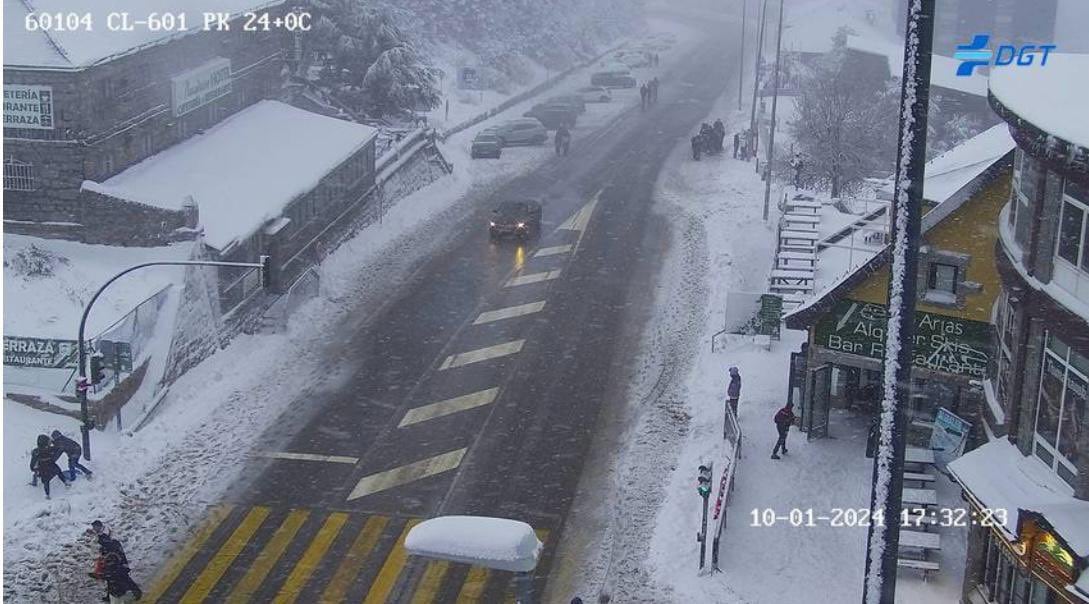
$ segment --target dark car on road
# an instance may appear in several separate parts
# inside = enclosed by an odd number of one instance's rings
[[[600,86],[604,86],[610,88],[632,88],[636,87],[636,80],[627,66],[614,64],[607,66],[600,71],[596,72],[591,75],[591,85]]]
[[[495,131],[486,130],[477,134],[471,144],[470,154],[472,159],[481,158],[500,158],[503,145],[502,141]]]
[[[504,201],[493,212],[489,222],[489,234],[492,241],[506,236],[514,236],[524,241],[540,233],[541,217],[542,212],[540,204],[532,200],[522,200],[520,201]]]
[[[536,105],[529,111],[525,112],[523,117],[536,118],[547,130],[556,130],[562,125],[572,129],[577,121],[578,109],[569,103],[550,102]]]
[[[570,94],[559,95],[548,98],[545,102],[546,104],[555,105],[566,105],[570,106],[580,114],[586,112],[586,100],[579,94],[574,93]]]
[[[497,136],[502,146],[521,145],[537,145],[544,144],[548,139],[548,132],[539,120],[531,118],[517,118],[486,129]]]

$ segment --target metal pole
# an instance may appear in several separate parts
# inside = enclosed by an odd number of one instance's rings
[[[750,151],[755,159],[758,137],[758,131],[756,121],[756,107],[758,91],[760,80],[760,67],[764,43],[764,36],[766,17],[767,0],[764,0],[762,4],[757,46],[755,54],[754,76],[750,119],[751,147]]]
[[[743,14],[741,22],[741,44],[739,56],[739,60],[738,77],[739,81],[738,88],[738,111],[742,111],[742,96],[744,64],[745,35],[746,31],[747,11],[747,0],[742,0],[743,8]]]
[[[906,443],[906,411],[910,397],[916,295],[916,276],[921,225],[921,207],[924,175],[928,104],[935,0],[913,0],[908,7],[901,95],[895,193],[892,211],[892,260],[888,298],[889,318],[886,333],[884,367],[884,393],[880,418],[879,440],[872,477],[871,514],[883,513],[884,523],[871,523],[868,534],[863,600],[866,604],[894,604],[895,598],[899,532],[899,518],[902,502],[903,469]]]
[[[221,262],[208,261],[160,261],[139,264],[128,268],[116,274],[103,284],[95,293],[85,307],[79,324],[77,342],[77,353],[79,378],[76,385],[78,398],[80,405],[83,453],[87,460],[92,460],[89,433],[94,426],[89,416],[87,394],[88,384],[86,366],[85,341],[85,330],[87,318],[93,305],[106,288],[115,281],[127,273],[143,268],[152,266],[173,265],[190,266],[194,265],[209,266],[227,266],[263,268],[262,264],[256,263]]]
[[[702,520],[700,538],[700,547],[699,568],[702,570],[705,564],[705,557],[706,553],[708,509],[709,493],[702,495],[703,508],[702,513]]]
[[[774,137],[776,126],[776,116],[779,85],[782,28],[783,24],[783,11],[785,0],[780,0],[780,5],[777,42],[773,94],[773,99],[769,137],[765,170],[765,191],[763,213],[763,220],[767,221],[769,217],[770,194],[772,175],[772,166],[774,150]]]

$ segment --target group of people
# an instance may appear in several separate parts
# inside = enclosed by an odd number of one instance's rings
[[[779,435],[770,458],[776,460],[781,459],[779,453],[788,454],[786,443],[789,429],[796,422],[796,416],[793,411],[793,403],[788,402],[773,415],[773,422]],[[729,367],[729,382],[727,387],[726,398],[730,411],[737,418],[739,400],[741,391],[741,376],[737,367]]]
[[[131,577],[128,559],[120,542],[114,538],[108,528],[99,520],[95,520],[91,525],[90,533],[94,538],[99,547],[99,552],[94,564],[94,568],[89,574],[93,579],[106,582],[106,594],[101,600],[113,604],[129,603],[140,599],[143,595],[140,587]]]
[[[721,119],[717,119],[712,126],[705,122],[701,124],[699,132],[691,139],[693,158],[698,160],[703,153],[718,153],[723,151],[723,145],[726,132],[725,127]]]
[[[650,106],[656,103],[658,98],[659,79],[655,77],[640,86],[641,103],[641,107],[644,111]]]
[[[755,156],[755,138],[751,129],[746,129],[739,133],[735,133],[733,137],[733,158],[745,161]]]
[[[61,434],[58,430],[54,430],[51,435],[40,434],[37,438],[37,446],[31,453],[30,468],[32,475],[31,486],[36,487],[39,478],[42,482],[46,499],[50,499],[50,482],[55,477],[59,477],[65,487],[69,487],[71,481],[75,480],[77,470],[85,475],[89,480],[92,476],[92,471],[80,463],[82,448],[78,442]],[[68,472],[62,471],[57,462],[62,454],[67,454]]]

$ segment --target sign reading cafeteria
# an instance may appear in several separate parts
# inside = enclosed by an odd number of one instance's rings
[[[973,378],[985,378],[990,354],[990,333],[988,324],[920,311],[916,311],[913,366]],[[839,301],[831,311],[822,318],[815,328],[815,344],[830,350],[855,354],[877,359],[883,358],[888,314],[885,306],[845,299]]]
[[[49,130],[54,129],[52,91],[51,86],[20,85],[13,85],[5,84],[3,95],[4,127]]]
[[[196,68],[171,78],[174,115],[180,116],[209,103],[231,92],[231,61],[226,58],[216,58]]]

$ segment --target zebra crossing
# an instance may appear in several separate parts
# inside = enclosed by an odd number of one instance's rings
[[[203,602],[224,602],[234,604],[253,602],[334,604],[344,602],[379,604],[394,602],[468,604],[476,602],[514,602],[513,574],[460,564],[411,558],[404,549],[404,539],[419,519],[315,509],[281,509],[265,506],[245,506],[225,504],[210,508],[203,521],[165,563],[148,586],[142,601],[193,604]],[[547,544],[548,530],[537,530],[540,539]]]

